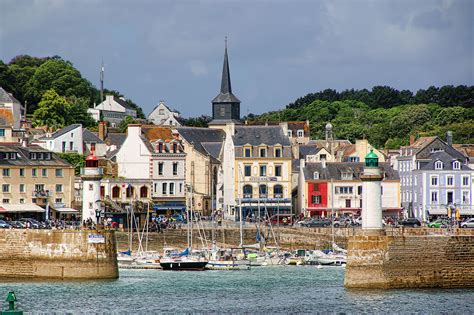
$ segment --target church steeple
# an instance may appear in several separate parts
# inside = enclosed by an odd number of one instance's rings
[[[212,102],[213,108],[213,115],[212,113],[213,121],[209,124],[220,124],[228,122],[239,122],[240,118],[240,101],[232,92],[229,62],[227,46],[227,36],[225,42],[225,46],[224,59],[222,73],[221,86],[220,93],[214,98]]]
[[[221,88],[220,93],[225,94],[232,93],[231,83],[229,65],[228,61],[227,44],[227,36],[225,39],[225,50],[223,68],[222,73]]]

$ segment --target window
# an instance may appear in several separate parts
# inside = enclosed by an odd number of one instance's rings
[[[5,193],[9,193],[10,191],[10,185],[8,184],[3,184],[2,187],[2,192]]]
[[[174,183],[170,183],[169,186],[169,191],[170,195],[174,195],[174,189],[175,185]]]
[[[283,186],[281,185],[275,185],[273,189],[274,191],[274,198],[283,198]]]
[[[112,198],[119,198],[120,194],[120,187],[116,186],[115,185],[112,189]]]
[[[25,175],[25,169],[22,168],[20,169],[19,170],[20,177],[24,177]]]
[[[448,191],[450,192],[447,192],[447,203],[448,205],[453,203],[454,195],[453,197],[454,193],[452,191]]]
[[[96,143],[90,143],[90,150],[91,152],[95,152],[96,148]]]
[[[351,180],[353,179],[353,175],[352,172],[345,172],[341,173],[341,179],[344,180]]]
[[[247,157],[251,157],[251,148],[245,148],[244,151],[244,156]]]
[[[267,149],[265,148],[260,148],[259,153],[260,151],[260,157],[266,157],[267,155]]]
[[[461,165],[459,161],[454,161],[453,164],[453,169],[458,170],[461,168]]]
[[[0,129],[0,137],[4,137],[5,135],[5,129]]]
[[[148,188],[146,186],[142,186],[140,189],[140,197],[143,198],[147,198],[148,196]]]
[[[158,175],[163,175],[163,162],[159,162],[158,165]]]
[[[282,166],[280,165],[275,165],[275,176],[280,177],[278,176],[282,176]]]
[[[353,192],[353,187],[349,186],[337,186],[339,187],[335,187],[335,194],[352,194]]]
[[[132,198],[134,195],[134,190],[135,190],[133,186],[129,184],[127,188],[126,189],[126,198]]]
[[[21,184],[20,183],[19,188],[20,193],[24,193],[26,191],[25,186],[25,184]]]
[[[463,176],[462,179],[462,186],[469,186],[469,176]]]
[[[88,190],[89,188],[89,191],[93,191],[93,184],[89,184],[88,188],[89,186]]]
[[[352,157],[349,157],[348,161],[351,162],[359,162],[359,157],[355,157],[351,156]]]
[[[251,185],[245,185],[243,188],[243,198],[252,198],[253,196],[253,189]]]
[[[317,195],[313,195],[312,197],[311,195],[311,203],[314,204],[321,204],[321,196]]]
[[[275,152],[275,157],[279,158],[279,157],[283,156],[281,154],[281,148],[275,148],[274,154]]]
[[[179,185],[179,191],[181,194],[183,185],[181,182]]]
[[[262,198],[267,198],[268,194],[267,191],[267,186],[264,184],[263,184],[259,186],[259,197]]]
[[[167,194],[167,183],[162,183],[162,194],[165,195]]]
[[[465,204],[469,204],[469,191],[462,191],[462,203]]]
[[[65,152],[66,150],[66,143],[64,140],[62,143],[62,150],[60,151]]]
[[[360,195],[362,194],[362,186],[358,186],[357,189],[358,190],[357,194]]]
[[[288,130],[288,137],[290,137],[291,139],[292,135],[292,130]]]
[[[449,186],[453,186],[454,184],[454,177],[452,176],[447,176],[446,179],[446,185]]]
[[[164,114],[164,109],[159,109],[159,115],[164,115],[165,113]]]
[[[304,135],[304,131],[302,130],[297,130],[297,137],[303,137]]]
[[[443,163],[440,161],[436,161],[435,164],[435,168],[436,170],[440,170],[443,169]]]
[[[244,168],[244,176],[251,176],[251,165],[245,165]]]
[[[62,177],[63,175],[63,170],[61,169],[55,169],[55,176],[58,177]]]
[[[62,204],[63,203],[63,199],[61,198],[55,198],[55,203],[58,204]]]
[[[2,198],[2,203],[7,204],[11,203],[10,202],[10,200],[6,198],[4,198],[3,200]]]
[[[315,171],[313,174],[313,178],[314,180],[318,180],[319,178],[319,172]]]
[[[35,192],[44,192],[45,189],[44,184],[35,184]]]
[[[219,115],[222,117],[226,116],[225,115],[225,107],[220,107],[219,110]]]
[[[177,175],[178,173],[178,164],[177,162],[173,162],[173,175]]]
[[[431,186],[438,186],[438,176],[432,176],[431,179]]]
[[[261,165],[260,168],[260,176],[266,176],[266,172],[267,170],[266,165]]]
[[[89,209],[92,209],[93,207],[93,202],[89,202]]]
[[[20,200],[19,198],[20,204],[24,204],[25,203],[25,199],[24,198],[20,198]]]
[[[63,192],[63,185],[61,184],[56,184],[55,187],[55,191],[59,193],[62,192]]]
[[[345,199],[345,207],[347,208],[351,208],[351,199]]]
[[[173,143],[173,153],[177,153],[177,143]]]
[[[2,175],[5,177],[9,177],[10,175],[10,169],[3,169],[2,171]]]
[[[320,160],[326,160],[326,154],[320,154]]]
[[[73,151],[73,142],[71,142],[73,141],[69,142],[69,151]]]
[[[37,177],[37,169],[32,169],[32,175],[33,177]]]
[[[47,169],[42,169],[42,177],[47,177]]]
[[[163,143],[160,142],[158,145],[158,152],[161,153],[163,152]]]

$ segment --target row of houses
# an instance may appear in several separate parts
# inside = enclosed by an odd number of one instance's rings
[[[112,132],[114,123],[102,111],[119,111],[134,116],[125,101],[110,97],[94,108],[99,121],[98,132],[91,132],[79,124],[68,126],[53,133],[36,129],[21,122],[22,106],[4,91],[0,107],[0,155],[2,189],[0,209],[26,209],[26,204],[54,211],[67,213],[83,206],[83,191],[92,188],[84,186],[80,176],[74,176],[74,166],[59,158],[61,153],[76,153],[90,156],[101,168],[98,186],[100,198],[111,212],[120,212],[128,206],[135,206],[142,210],[151,209],[157,213],[181,212],[190,207],[206,216],[217,212],[230,219],[268,216],[276,214],[292,214],[304,216],[328,216],[332,210],[339,214],[359,215],[362,208],[362,182],[360,178],[366,155],[371,151],[378,157],[383,176],[381,191],[384,216],[414,216],[425,219],[429,216],[445,214],[447,207],[459,207],[462,215],[473,215],[474,177],[473,164],[474,148],[470,145],[454,145],[450,133],[445,141],[437,137],[412,139],[409,146],[390,151],[377,150],[365,139],[351,141],[335,139],[332,124],[325,125],[325,139],[311,140],[309,122],[243,122],[240,118],[240,100],[233,94],[226,48],[220,93],[212,100],[212,120],[207,128],[181,127],[163,103],[154,108],[155,124],[130,124],[126,133]],[[86,206],[92,209],[94,201],[87,200]]]

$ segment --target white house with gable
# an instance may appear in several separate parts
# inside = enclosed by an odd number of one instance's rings
[[[125,117],[130,116],[133,118],[137,118],[137,113],[135,109],[128,105],[124,98],[119,98],[112,95],[106,95],[106,99],[104,101],[93,108],[88,108],[88,113],[93,117],[95,121],[101,121],[99,120],[108,121],[112,127],[116,127]]]
[[[164,101],[160,101],[159,103],[148,116],[148,120],[152,121],[154,125],[167,126],[181,126],[181,125],[178,120],[179,116],[179,113],[171,110],[168,106],[165,105]]]

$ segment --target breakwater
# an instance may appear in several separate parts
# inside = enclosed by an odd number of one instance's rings
[[[47,230],[11,230],[1,229],[0,234],[0,278],[38,278],[73,279],[109,279],[118,278],[118,270],[116,258],[116,244],[114,231],[99,231]]]
[[[444,288],[474,288],[474,231],[468,230],[456,230],[449,234],[444,229],[444,233],[436,234],[428,229],[410,229],[410,233],[402,235],[390,235],[384,231],[375,233],[361,231],[348,239],[348,254],[345,278],[345,286],[349,288],[431,288],[435,287]]]

